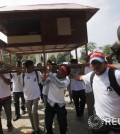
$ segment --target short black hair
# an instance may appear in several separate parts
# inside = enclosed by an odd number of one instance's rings
[[[20,62],[19,60],[15,62],[20,65],[22,64],[21,61]]]
[[[52,61],[49,59],[47,62],[47,63],[52,64]]]
[[[25,63],[25,67],[29,67],[34,64],[33,61],[29,60],[28,59]]]
[[[77,59],[71,59],[70,63],[73,64],[77,64],[78,63]]]

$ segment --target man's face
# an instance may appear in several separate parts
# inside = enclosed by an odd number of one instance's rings
[[[90,66],[94,72],[98,75],[101,75],[104,71],[106,67],[106,66],[105,62],[102,62],[102,63],[96,60],[94,60],[90,65]]]
[[[34,65],[30,65],[32,66],[26,67],[27,74],[28,73],[32,73],[34,70]]]

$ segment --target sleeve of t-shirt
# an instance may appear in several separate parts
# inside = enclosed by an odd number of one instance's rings
[[[120,86],[120,70],[115,70],[115,74],[116,80],[119,86]]]
[[[38,71],[37,70],[39,81],[39,83],[42,83],[41,73]]]
[[[21,73],[20,76],[19,82],[22,86],[23,84],[23,73]]]
[[[69,84],[70,80],[66,79],[65,80],[61,80],[56,77],[56,75],[52,74],[50,74],[50,78],[51,82],[55,84],[58,88],[67,88]]]
[[[92,73],[92,72],[87,73],[89,74],[83,75],[82,74],[82,78],[85,83],[86,84],[91,85],[90,82],[90,77]]]

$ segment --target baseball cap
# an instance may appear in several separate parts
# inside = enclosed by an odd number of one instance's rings
[[[91,63],[95,60],[96,60],[102,63],[105,61],[105,57],[103,53],[101,52],[93,52],[90,56],[90,63]]]

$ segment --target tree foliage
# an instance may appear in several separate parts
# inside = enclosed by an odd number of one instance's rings
[[[87,45],[88,52],[92,53],[92,52],[96,51],[97,47],[97,44],[93,42],[89,42]]]
[[[52,62],[56,63],[56,59],[55,55],[51,55],[49,58]]]
[[[70,56],[72,59],[73,56],[69,53],[71,52],[65,52],[63,53],[58,53],[57,56],[57,61],[56,59],[57,64],[62,64],[64,62],[69,62],[70,60]]]
[[[102,46],[104,47],[100,47],[100,48],[102,51],[106,56],[110,54],[111,52],[111,45],[109,44],[107,45]]]
[[[93,42],[89,42],[87,45],[88,54],[89,53],[91,53],[97,50],[97,44]],[[83,62],[81,63],[85,62],[86,57],[86,53],[85,46],[86,45],[82,46],[80,51],[81,55],[80,58],[80,62]]]
[[[57,62],[56,60],[57,64],[62,64],[63,61],[64,63],[64,58],[62,53],[58,53],[57,56]]]
[[[36,63],[36,60],[35,55],[19,55],[19,57],[13,54],[11,56],[11,63],[12,65],[16,65],[16,61],[19,60],[22,62],[26,62],[28,59],[34,61],[32,62]],[[4,54],[3,59],[5,62],[10,63],[10,56],[9,55],[5,55]]]
[[[101,50],[106,56],[110,54],[111,52],[111,45],[109,44],[105,45],[101,47],[98,47],[96,43],[92,42],[89,42],[87,45],[88,54],[95,51],[98,51],[98,48],[100,52]],[[52,55],[48,58],[50,59],[54,62],[58,64],[62,64],[64,62],[69,62],[72,57],[73,59],[73,55],[70,54],[70,52],[61,52],[57,54],[57,57],[54,56],[56,55]],[[36,62],[36,60],[35,55],[20,55],[16,57],[16,55],[12,54],[11,60],[12,58],[12,63],[14,66],[18,58],[22,61],[20,62],[24,62],[29,59],[33,61],[35,64]],[[83,63],[84,62],[86,57],[86,53],[85,46],[82,46],[80,49],[81,56],[80,57],[80,61]],[[10,58],[9,55],[4,55],[3,58],[5,62],[10,62]],[[42,60],[45,58],[41,57]]]

